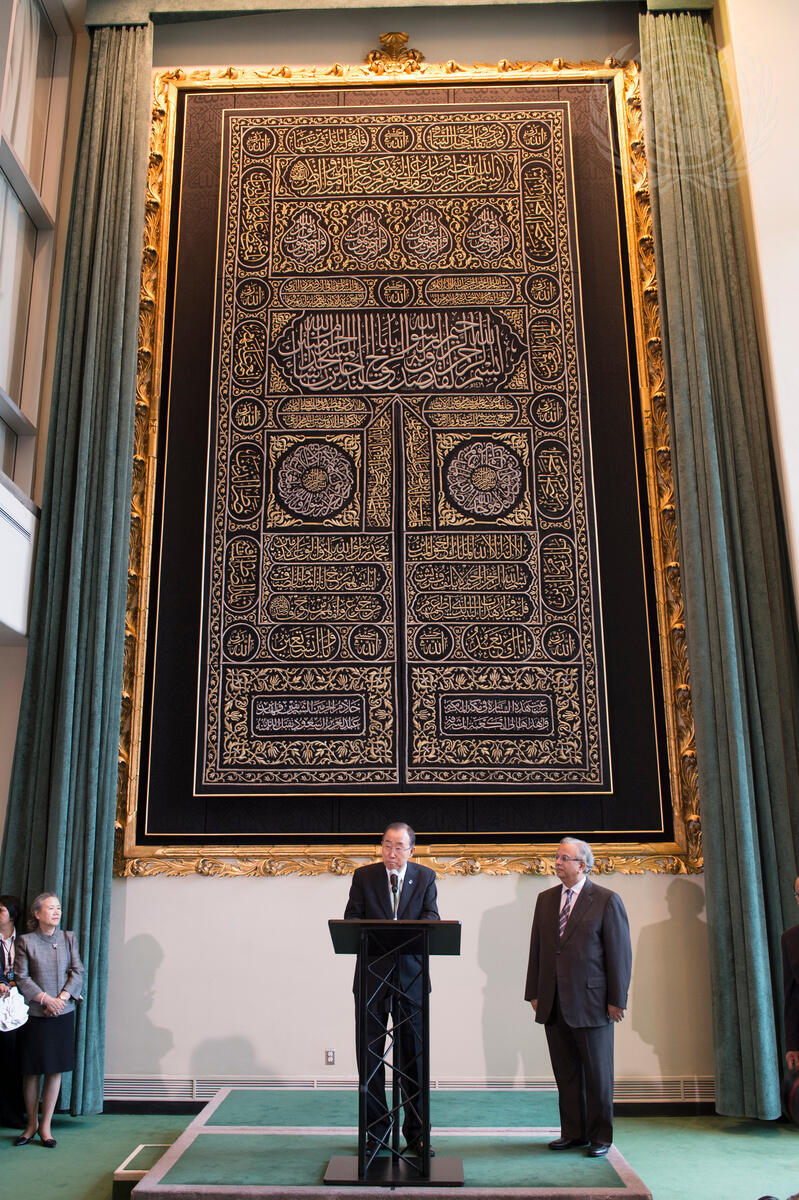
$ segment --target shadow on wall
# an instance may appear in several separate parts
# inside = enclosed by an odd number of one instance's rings
[[[486,1075],[489,1080],[525,1080],[550,1074],[548,1067],[542,1072],[534,1043],[536,1033],[531,1005],[523,1000],[534,902],[525,877],[520,875],[517,879],[516,896],[512,903],[485,911],[480,924],[478,947],[478,963],[485,976],[483,1015],[483,1039]]]
[[[116,1069],[121,1072],[158,1074],[161,1061],[173,1048],[173,1035],[169,1029],[156,1026],[147,1015],[154,1002],[155,977],[164,957],[164,951],[158,941],[151,934],[140,934],[126,941],[117,973],[125,982],[125,1007],[124,1011],[125,1037],[122,1045],[128,1048],[132,1057],[130,1062],[120,1061]]]
[[[190,1076],[195,1079],[219,1078],[236,1080],[240,1078],[266,1078],[276,1074],[274,1068],[261,1064],[257,1061],[255,1048],[249,1040],[240,1036],[209,1038],[197,1045],[192,1054],[190,1062]],[[224,1002],[220,1002],[219,1017],[224,1017]],[[208,1020],[213,1020],[210,1012]]]
[[[634,971],[630,1006],[632,1029],[650,1046],[659,1060],[661,1075],[665,1077],[693,1073],[699,1075],[713,1074],[713,1062],[707,925],[700,915],[706,906],[702,887],[688,879],[678,878],[666,889],[666,900],[670,916],[668,920],[642,927],[634,954]],[[690,1009],[674,1002],[674,997],[690,997]]]

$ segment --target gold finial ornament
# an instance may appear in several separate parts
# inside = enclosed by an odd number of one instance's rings
[[[407,48],[408,34],[403,32],[388,32],[380,35],[380,48],[370,51],[365,60],[371,70],[379,74],[389,71],[401,71],[409,73],[419,70],[420,64],[425,59],[421,52],[412,48]]]

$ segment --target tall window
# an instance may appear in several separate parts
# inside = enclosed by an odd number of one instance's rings
[[[47,313],[52,281],[54,226],[63,148],[68,82],[73,35],[61,0],[11,0],[0,8],[0,55],[3,63],[2,92],[0,99],[0,472],[28,495],[32,488],[36,435],[39,416]]]

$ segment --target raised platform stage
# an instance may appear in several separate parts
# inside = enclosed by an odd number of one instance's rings
[[[432,1091],[431,1096],[432,1141],[437,1155],[463,1159],[464,1187],[420,1187],[330,1186],[322,1182],[331,1156],[357,1153],[357,1092],[315,1089],[225,1089],[221,1090],[134,1188],[134,1200],[208,1200],[212,1198],[288,1200],[333,1200],[337,1197],[423,1197],[428,1200],[503,1197],[535,1200],[652,1200],[650,1192],[614,1145],[607,1158],[588,1159],[582,1151],[552,1153],[546,1143],[559,1134],[556,1093],[518,1090]]]

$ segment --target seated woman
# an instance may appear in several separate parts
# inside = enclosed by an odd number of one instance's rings
[[[33,901],[29,932],[18,939],[16,950],[16,983],[30,1007],[28,1023],[22,1028],[20,1054],[24,1096],[28,1117],[24,1132],[14,1141],[19,1147],[31,1141],[37,1132],[43,1145],[51,1149],[57,1144],[51,1133],[51,1121],[61,1084],[62,1073],[74,1069],[74,1003],[81,997],[84,971],[74,933],[60,930],[61,908],[58,897],[53,893],[42,893]],[[40,1087],[41,1091],[41,1115],[37,1123]]]
[[[15,1028],[0,1030],[0,1125],[21,1128],[25,1126],[25,1112],[22,1093],[22,1083],[18,1060],[18,1046],[19,1030]],[[14,984],[15,972],[16,924],[22,912],[22,905],[18,897],[8,894],[0,894],[0,996],[7,995]]]

